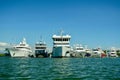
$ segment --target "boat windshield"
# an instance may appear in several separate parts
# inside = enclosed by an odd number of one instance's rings
[[[98,51],[98,49],[93,49],[93,51]]]
[[[77,50],[83,50],[83,48],[77,48]]]
[[[25,46],[25,44],[20,44],[20,46]]]
[[[31,49],[29,47],[17,47],[15,48],[20,48]]]

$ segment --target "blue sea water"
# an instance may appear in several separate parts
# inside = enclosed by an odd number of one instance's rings
[[[4,57],[0,57],[0,80],[120,80],[120,58],[18,58]]]

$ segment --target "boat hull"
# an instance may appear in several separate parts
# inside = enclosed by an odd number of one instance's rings
[[[32,56],[32,51],[30,50],[22,49],[10,48],[8,49],[11,56],[12,57],[28,57]]]
[[[73,57],[78,58],[91,57],[91,53],[83,52],[71,51],[70,53],[72,58]]]
[[[48,54],[46,50],[35,50],[35,56],[38,58],[44,58],[48,57]]]
[[[118,57],[118,55],[116,54],[109,54],[109,57]]]
[[[68,52],[70,51],[70,47],[66,46],[57,46],[59,47],[54,47],[53,50],[52,57],[55,58],[59,58],[70,57],[69,53]]]

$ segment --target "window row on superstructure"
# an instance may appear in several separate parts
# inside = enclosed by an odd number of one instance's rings
[[[31,50],[30,49],[29,47],[28,47],[15,47],[18,48],[23,48]]]
[[[35,47],[35,49],[46,49],[46,47]]]
[[[52,40],[57,41],[70,41],[70,38],[55,38]]]
[[[54,45],[69,45],[69,43],[54,43]]]

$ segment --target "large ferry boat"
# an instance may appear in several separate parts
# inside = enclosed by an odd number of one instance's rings
[[[70,52],[70,44],[69,46],[71,37],[70,35],[63,35],[63,34],[62,30],[60,35],[54,35],[52,36],[53,42],[53,48],[52,57],[56,57],[60,58],[65,57],[70,57],[69,50]]]
[[[38,57],[48,57],[47,46],[45,42],[41,41],[39,43],[38,41],[35,45],[35,56]]]
[[[13,57],[29,57],[33,56],[32,50],[30,46],[26,43],[26,39],[24,38],[23,37],[23,41],[18,44],[19,45],[14,46],[11,48],[7,48],[7,49],[9,52],[12,58]]]

